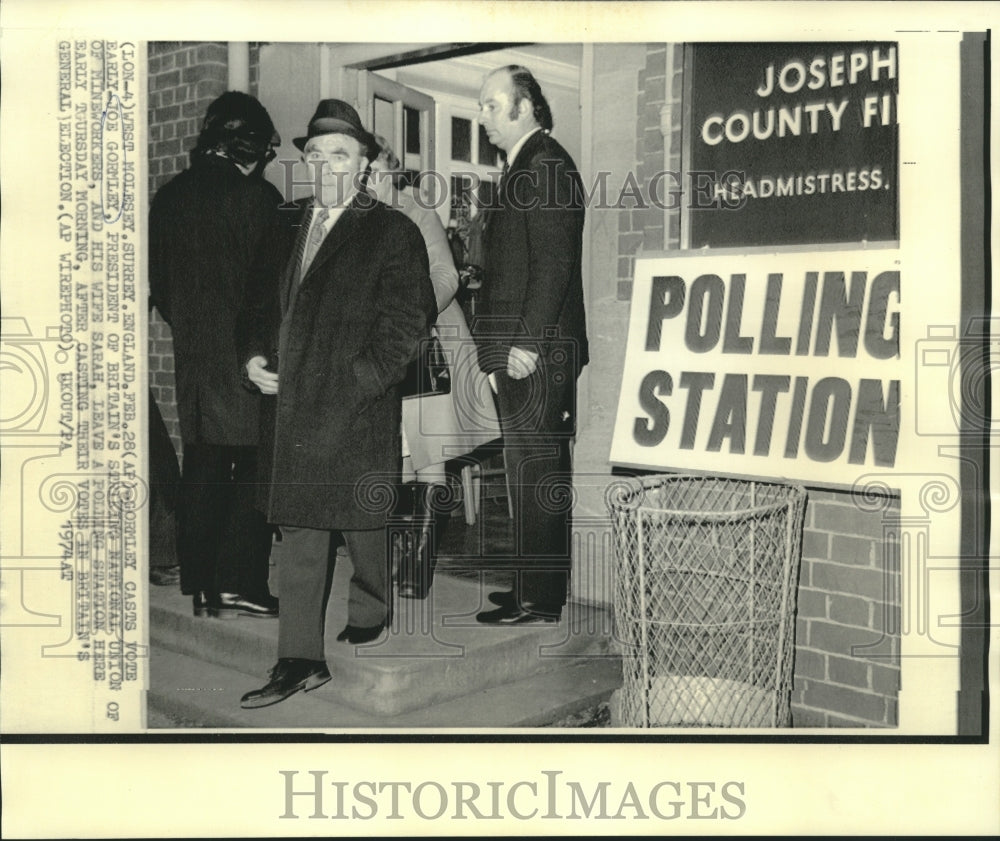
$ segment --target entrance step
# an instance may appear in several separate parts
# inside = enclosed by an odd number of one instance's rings
[[[173,588],[150,587],[151,701],[180,710],[189,705],[200,711],[206,696],[213,699],[210,709],[226,694],[225,712],[213,713],[213,719],[232,722],[223,726],[364,726],[371,721],[415,721],[435,709],[445,716],[449,703],[456,702],[464,718],[447,723],[447,717],[416,726],[511,726],[502,721],[530,721],[554,715],[563,707],[590,701],[607,687],[607,695],[621,683],[621,673],[608,610],[569,604],[560,623],[497,628],[477,625],[474,614],[490,606],[485,595],[492,589],[473,579],[438,574],[427,601],[398,600],[392,626],[376,643],[353,647],[334,639],[346,622],[350,561],[342,557],[337,563],[327,615],[326,658],[333,679],[323,687],[268,709],[296,709],[313,723],[261,725],[261,711],[241,711],[237,703],[242,692],[261,686],[277,657],[278,620],[269,619],[222,620],[193,617],[190,599]],[[483,710],[484,721],[462,706],[469,698],[499,691],[498,697],[525,682],[540,695],[520,711]],[[313,710],[314,700],[322,694],[322,707]],[[228,675],[231,683],[213,675]]]
[[[306,728],[326,731],[357,728],[467,728],[540,727],[559,722],[576,713],[597,707],[621,684],[621,665],[612,658],[581,661],[519,681],[392,716],[383,716],[344,705],[339,699],[334,680],[310,692],[301,692],[274,706],[252,710],[240,709],[239,700],[246,691],[262,686],[262,679],[178,653],[154,648],[151,658],[151,675],[148,702],[150,726],[171,726],[165,722],[176,721],[186,727],[286,729]]]

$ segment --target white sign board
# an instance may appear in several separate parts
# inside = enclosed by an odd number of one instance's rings
[[[774,253],[686,253],[637,259],[625,365],[611,456],[613,463],[651,469],[672,469],[790,479],[810,484],[852,485],[859,475],[876,469],[883,474],[900,468],[900,441],[909,418],[902,408],[913,371],[900,356],[904,275],[896,248]]]

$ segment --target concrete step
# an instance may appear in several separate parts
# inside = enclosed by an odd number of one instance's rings
[[[489,605],[485,596],[491,589],[472,579],[439,574],[426,601],[398,600],[392,627],[381,640],[362,646],[351,646],[334,640],[346,622],[348,583],[351,571],[349,559],[337,562],[327,616],[326,656],[333,679],[323,690],[341,705],[369,716],[390,717],[432,707],[495,687],[507,686],[550,671],[563,670],[573,664],[609,660],[620,670],[612,633],[610,611],[569,604],[560,623],[503,628],[478,626],[474,614]],[[190,599],[173,588],[150,588],[150,639],[153,652],[165,650],[252,677],[241,691],[261,685],[277,656],[278,621],[243,617],[232,621],[193,617]],[[154,657],[152,677],[159,682],[156,669]]]
[[[151,653],[151,678],[147,699],[149,726],[200,726],[218,729],[239,728],[285,729],[307,728],[325,731],[358,728],[455,728],[540,727],[563,721],[577,713],[602,705],[621,684],[621,665],[614,657],[582,660],[517,681],[393,716],[386,716],[345,705],[340,701],[336,679],[308,693],[300,692],[281,703],[260,709],[244,710],[238,705],[242,694],[263,684],[261,678],[154,646]]]

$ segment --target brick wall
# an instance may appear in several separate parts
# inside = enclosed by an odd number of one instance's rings
[[[847,492],[810,489],[803,538],[803,555],[799,587],[792,706],[795,727],[892,726],[898,724],[899,656],[899,572],[895,554],[900,501],[888,497],[860,502]],[[650,178],[664,168],[677,174],[681,171],[683,51],[680,45],[649,44],[646,49],[646,66],[637,74],[636,139],[637,180],[647,196]],[[680,248],[680,210],[665,210],[653,205],[619,214],[618,298],[630,299],[635,255],[641,250],[667,250]],[[660,126],[662,117],[670,127],[666,148]],[[674,186],[668,177],[662,188]]]
[[[259,72],[260,50],[261,44],[257,43],[250,44],[249,65],[249,87],[247,92],[254,97],[259,97]]]
[[[657,251],[680,248],[680,209],[664,210],[650,194],[654,189],[660,205],[670,203],[668,191],[676,185],[670,177],[656,179],[656,175],[664,170],[679,174],[681,167],[681,136],[683,73],[683,52],[679,45],[652,44],[647,46],[645,67],[638,74],[635,178],[641,200],[625,200],[627,211],[619,215],[618,300],[630,299],[635,256],[641,251]],[[663,123],[671,128],[665,139],[662,128]]]
[[[228,45],[224,42],[150,42],[148,46],[148,157],[149,193],[150,199],[160,187],[188,166],[190,150],[194,147],[207,106],[228,88]],[[172,337],[169,328],[154,310],[150,314],[148,352],[149,384],[176,448],[180,454],[180,436],[177,416]],[[256,96],[259,82],[259,44],[250,44],[249,93]]]
[[[794,687],[792,701],[795,726],[831,726],[896,725],[899,686],[899,591],[895,533],[899,512],[899,498],[880,498],[861,506],[849,493],[811,490],[803,538],[803,556],[799,586]]]

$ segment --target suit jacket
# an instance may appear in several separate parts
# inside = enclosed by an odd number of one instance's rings
[[[573,160],[561,145],[545,131],[538,131],[527,139],[499,187],[496,205],[485,210],[483,242],[483,281],[477,313],[472,329],[477,340],[480,366],[486,373],[506,369],[510,346],[515,345],[541,353],[551,375],[577,377],[589,358],[582,284],[582,239],[584,216],[582,183]]]
[[[246,285],[256,272],[272,270],[260,258],[265,236],[273,227],[282,198],[274,186],[261,178],[243,176],[231,161],[217,156],[195,156],[190,167],[159,189],[151,204],[149,232],[149,271],[151,300],[172,329],[178,411],[183,442],[223,445],[256,445],[259,438],[259,396],[243,389],[238,371],[234,332]]]
[[[286,267],[277,283],[254,294],[247,307],[241,334],[244,361],[255,355],[274,357],[277,348],[278,395],[263,398],[263,428],[270,444],[262,455],[262,477],[268,477],[266,512],[271,523],[325,529],[366,529],[383,527],[389,508],[389,489],[396,483],[399,469],[401,400],[397,388],[437,312],[423,239],[417,227],[402,214],[360,193],[327,235],[301,282],[298,269],[311,199],[299,202],[289,225],[278,232],[273,248],[288,256]]]

